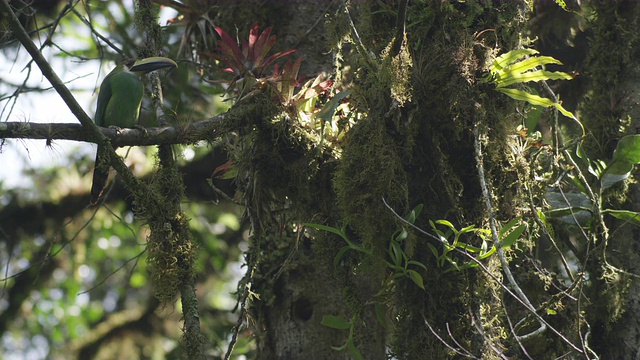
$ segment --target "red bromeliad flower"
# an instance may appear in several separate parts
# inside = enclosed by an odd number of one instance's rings
[[[277,60],[296,51],[295,49],[280,52],[269,55],[269,54],[277,39],[276,35],[271,35],[272,26],[267,28],[258,36],[258,26],[255,22],[250,31],[249,37],[248,41],[243,40],[241,46],[227,33],[219,27],[215,28],[216,32],[220,35],[221,39],[218,43],[215,53],[206,54],[229,67],[222,71],[236,74],[235,78],[228,83],[231,88],[235,85],[240,95],[246,90],[260,83],[267,68]]]
[[[214,53],[206,54],[227,67],[222,71],[235,74],[233,80],[207,81],[211,83],[225,83],[229,86],[228,91],[234,92],[236,101],[248,98],[260,91],[268,91],[273,100],[278,101],[292,114],[296,114],[297,118],[310,122],[318,116],[324,120],[320,123],[328,122],[335,112],[340,100],[348,94],[335,95],[325,104],[321,107],[316,107],[323,96],[328,95],[333,82],[329,80],[323,80],[324,75],[319,75],[303,84],[299,76],[302,59],[287,62],[282,68],[276,64],[274,71],[270,74],[266,73],[268,68],[277,60],[296,51],[295,49],[269,54],[277,39],[276,35],[271,35],[272,27],[268,27],[259,33],[258,25],[254,23],[250,30],[248,41],[244,40],[240,45],[227,33],[219,27],[215,28],[216,32],[221,36]]]

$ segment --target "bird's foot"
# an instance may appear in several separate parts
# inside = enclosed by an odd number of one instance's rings
[[[116,133],[116,135],[120,133],[122,129],[121,127],[113,125],[109,125],[111,126],[108,126],[108,128],[115,131]]]
[[[143,132],[144,136],[147,136],[148,135],[148,131],[147,130],[144,126],[140,125],[136,125],[133,127]]]

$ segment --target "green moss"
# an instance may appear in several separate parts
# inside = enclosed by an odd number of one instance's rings
[[[140,0],[135,2],[136,6],[134,18],[134,24],[137,28],[142,29],[147,38],[143,45],[138,50],[136,55],[140,58],[144,58],[157,55],[160,49],[156,48],[158,44],[162,44],[162,30],[157,21],[159,10],[159,6],[148,0]]]
[[[407,192],[406,177],[398,151],[397,145],[390,143],[383,118],[370,118],[361,121],[353,131],[348,143],[344,149],[342,158],[334,181],[339,208],[346,222],[360,234],[366,245],[372,248],[378,253],[382,253],[386,247],[388,238],[395,228],[392,214],[383,203],[383,199],[400,212],[407,208]]]
[[[637,78],[640,70],[637,66],[638,49],[640,45],[640,35],[635,31],[640,24],[638,20],[638,8],[627,9],[625,5],[595,4],[590,22],[593,32],[590,44],[591,50],[587,61],[588,71],[585,76],[591,83],[591,92],[587,94],[583,106],[582,118],[591,135],[585,145],[594,158],[608,158],[614,150],[618,140],[625,132],[625,114],[630,104],[625,104],[626,90],[622,83],[626,79]]]
[[[149,272],[156,296],[161,303],[166,304],[171,303],[178,292],[180,285],[194,278],[193,265],[197,255],[197,246],[191,241],[188,226],[188,221],[182,214],[175,218],[167,221],[163,224],[153,222],[149,224],[151,231],[147,245]]]

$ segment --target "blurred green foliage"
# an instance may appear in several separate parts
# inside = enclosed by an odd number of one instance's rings
[[[158,305],[148,280],[145,246],[148,229],[134,218],[134,206],[129,199],[113,196],[100,208],[87,207],[84,200],[93,163],[92,156],[79,149],[69,155],[68,166],[30,169],[25,175],[33,184],[26,183],[21,189],[9,189],[0,182],[0,221],[13,226],[0,225],[0,264],[2,271],[0,290],[0,359],[61,359],[78,358],[107,359],[177,358],[181,326],[181,304],[177,295],[172,304]],[[234,292],[243,272],[240,247],[246,240],[246,225],[241,220],[241,208],[225,200],[215,203],[196,200],[183,203],[183,208],[190,221],[192,237],[200,246],[197,268],[196,290],[199,300],[202,331],[207,340],[211,358],[222,358],[227,349],[238,314],[230,312],[236,305]],[[69,71],[76,63],[96,68],[86,88],[97,84],[118,61],[135,57],[144,40],[133,22],[133,2],[126,1],[74,2],[71,8],[60,1],[55,9],[45,12],[22,8],[22,13],[32,26],[33,38],[43,40],[54,30],[45,48],[50,47],[68,68],[59,71]],[[201,77],[206,66],[184,60],[178,69],[162,78],[167,113],[177,124],[205,119],[225,111],[229,105],[221,101],[223,88],[203,84]],[[137,176],[144,177],[153,168],[155,148],[126,150],[122,152]],[[212,159],[212,144],[200,143],[175,147],[181,167],[193,161]],[[183,29],[178,25],[164,27],[166,56],[177,58]],[[2,38],[2,55],[9,59],[18,52],[17,43],[10,38]],[[250,354],[253,350],[251,342],[242,337],[235,346],[234,355]],[[155,124],[146,98],[141,117],[142,123],[148,126]],[[175,12],[165,8],[161,16],[175,16]],[[12,98],[2,98],[0,105],[10,104]],[[13,66],[20,68],[26,64],[16,62]]]

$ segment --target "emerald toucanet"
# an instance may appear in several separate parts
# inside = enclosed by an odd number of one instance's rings
[[[170,59],[162,57],[151,57],[136,61],[129,60],[118,66],[105,77],[100,87],[94,120],[97,125],[103,127],[114,127],[127,128],[136,127],[143,97],[143,84],[140,78],[142,74],[165,67],[177,67],[176,63]],[[91,203],[96,204],[103,193],[108,177],[108,168],[98,166],[98,159],[102,149],[98,145],[91,192]]]

